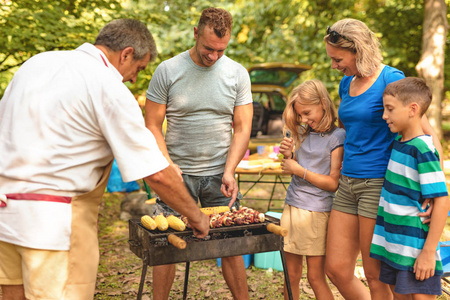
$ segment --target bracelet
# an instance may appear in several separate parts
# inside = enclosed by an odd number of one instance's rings
[[[303,177],[303,180],[305,180],[307,171],[306,167],[305,170]]]
[[[294,153],[292,151],[291,153],[291,159],[295,158],[294,157]]]

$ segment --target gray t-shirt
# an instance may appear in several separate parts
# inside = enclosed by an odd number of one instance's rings
[[[298,163],[309,171],[320,174],[329,175],[331,168],[331,153],[338,147],[342,147],[346,136],[344,128],[337,128],[330,132],[322,133],[311,132],[306,138],[296,152],[296,156]],[[288,188],[286,198],[286,204],[299,208],[311,211],[320,212],[327,212],[331,210],[332,202],[335,194],[316,187],[301,177],[294,175]]]
[[[232,124],[234,108],[236,106],[252,103],[251,86],[248,72],[243,66],[224,55],[212,67],[200,67],[193,62],[188,50],[178,55],[161,63],[157,68],[151,79],[147,93],[147,99],[166,106],[167,129],[165,140],[171,159],[177,164],[185,174],[201,176],[217,175],[223,172],[232,137]]]

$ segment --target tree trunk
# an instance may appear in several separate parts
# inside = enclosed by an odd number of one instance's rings
[[[416,69],[420,77],[424,78],[432,93],[432,102],[427,112],[427,116],[431,125],[436,132],[439,138],[443,139],[443,133],[441,124],[442,120],[441,108],[441,104],[444,97],[444,73],[445,45],[448,28],[447,17],[447,8],[444,0],[425,0],[424,18],[423,25],[422,52],[421,58],[416,67]]]

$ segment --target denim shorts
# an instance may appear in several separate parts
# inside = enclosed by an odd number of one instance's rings
[[[220,189],[222,184],[222,180],[223,174],[208,176],[197,176],[182,174],[183,180],[187,189],[196,202],[200,202],[201,207],[229,206],[228,205],[232,197],[227,197],[223,195]],[[165,215],[171,215],[169,214],[180,215],[166,204],[157,196],[156,203],[153,208],[153,212],[156,216],[161,213]],[[238,192],[237,198],[232,207],[239,208],[241,199],[243,198],[242,194]]]
[[[377,215],[381,192],[384,181],[384,178],[354,178],[341,175],[339,181],[339,187],[334,201],[332,207],[332,209],[346,213],[363,216],[369,218],[376,219]]]
[[[415,274],[411,271],[398,270],[383,262],[381,262],[380,274],[379,278],[381,282],[391,285],[395,285],[394,291],[399,294],[417,294],[438,295],[442,295],[441,282],[441,275],[436,275],[425,280],[421,281],[415,279]]]

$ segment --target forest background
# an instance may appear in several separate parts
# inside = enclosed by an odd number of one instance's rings
[[[14,73],[22,63],[35,54],[46,51],[74,49],[85,42],[93,43],[98,32],[108,21],[119,18],[136,18],[147,24],[157,43],[159,55],[156,61],[140,74],[136,83],[128,86],[139,102],[145,101],[145,93],[153,72],[160,62],[191,48],[194,44],[193,30],[203,9],[210,6],[222,7],[230,11],[234,20],[231,40],[225,54],[247,67],[258,63],[279,61],[312,65],[312,70],[303,73],[298,82],[316,77],[325,83],[333,99],[339,102],[338,88],[342,73],[331,69],[323,40],[327,27],[340,19],[349,17],[358,19],[366,23],[380,38],[385,63],[401,70],[408,76],[422,76],[433,90],[433,101],[428,114],[432,125],[442,138],[442,111],[448,106],[450,95],[450,65],[448,45],[450,41],[447,34],[450,0],[280,0],[219,0],[215,1],[199,0],[0,0],[0,88],[1,98]]]

